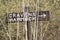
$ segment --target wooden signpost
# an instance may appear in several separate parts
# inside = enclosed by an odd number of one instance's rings
[[[45,11],[33,12],[29,12],[29,7],[25,7],[24,12],[16,13],[12,12],[14,13],[8,13],[6,19],[7,21],[5,22],[10,23],[14,23],[21,22],[25,22],[26,35],[26,40],[29,40],[29,29],[30,25],[29,27],[29,22],[34,21],[35,21],[35,19],[39,19],[36,21],[49,21],[50,19],[49,11]],[[20,30],[16,30],[18,31]],[[35,18],[35,17],[36,17],[37,18]],[[17,32],[17,33],[18,33],[19,32]]]

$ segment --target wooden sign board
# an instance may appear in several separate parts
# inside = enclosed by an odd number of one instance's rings
[[[50,18],[49,11],[41,11],[36,13],[32,12],[29,12],[27,16],[28,16],[28,21],[35,21],[35,19],[39,19],[37,20],[40,21],[49,21]],[[8,13],[6,19],[8,23],[12,22],[10,23],[19,22],[17,21],[22,22],[24,21],[24,13],[22,12],[18,13]],[[35,18],[35,17],[36,17],[37,18]]]

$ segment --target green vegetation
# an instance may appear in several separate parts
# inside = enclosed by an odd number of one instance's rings
[[[49,24],[47,22],[43,22],[43,26],[47,26],[48,26],[48,30],[47,28],[48,32],[47,30],[45,37],[44,35],[44,40],[60,40],[60,35],[59,37],[60,33],[59,35],[60,27],[60,0],[40,0],[39,3],[40,1],[39,6],[39,10],[42,11],[47,11],[47,9],[50,13],[50,19]],[[5,21],[6,15],[5,14],[7,13],[18,12],[16,13],[24,11],[22,10],[23,8],[22,7],[23,3],[22,5],[22,0],[0,0],[0,40],[9,40],[9,34],[8,36],[9,31],[8,27],[9,25],[9,29],[10,27],[11,29],[12,40],[15,40],[16,38],[17,26],[16,28],[17,24],[15,23],[10,23],[12,24],[7,25]],[[25,31],[23,32],[24,23],[20,23],[19,27],[20,25],[20,27],[19,31],[20,29],[19,33],[20,37],[19,35],[19,40],[23,40],[23,36],[25,36]],[[30,4],[29,8],[30,6],[30,11],[35,11],[36,7],[34,5],[35,2],[36,5],[36,0],[31,0],[30,0],[29,4]],[[40,33],[39,35],[38,33],[39,37],[37,38],[40,38]],[[40,31],[40,26],[39,27],[39,33]],[[34,25],[30,26],[33,28],[32,26]],[[32,24],[34,23],[29,23]],[[40,23],[38,24],[40,25]],[[26,3],[26,5],[27,5],[27,4]],[[34,1],[34,3],[33,2]],[[47,24],[48,24],[48,25],[47,25]]]

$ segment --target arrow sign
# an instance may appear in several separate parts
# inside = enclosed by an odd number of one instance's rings
[[[42,11],[38,13],[38,20],[41,21],[49,21],[50,18],[49,11]]]
[[[36,13],[37,16],[36,17],[34,12],[29,12],[27,16],[28,16],[28,19],[26,20],[31,21],[35,21],[35,17],[39,18],[38,19],[38,21],[49,21],[50,20],[50,16],[49,11],[41,11]],[[24,13],[22,12],[18,13],[11,13],[7,14],[6,20],[8,21],[6,22],[10,22],[13,23],[18,21],[21,22],[25,21],[24,18]]]

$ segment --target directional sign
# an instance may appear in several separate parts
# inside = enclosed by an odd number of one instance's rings
[[[33,12],[29,12],[28,15],[28,21],[35,21],[35,17],[39,18],[38,19],[38,21],[49,21],[50,17],[49,15],[49,11],[39,11],[41,12],[37,12],[36,14]],[[24,20],[24,13],[22,12],[18,13],[11,13],[7,14],[7,22],[12,22],[13,23],[19,21],[19,22],[23,22]],[[37,16],[36,17],[36,15],[37,15]]]
[[[49,11],[40,11],[38,14],[38,20],[41,21],[49,21],[50,18]]]

